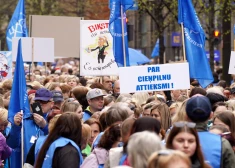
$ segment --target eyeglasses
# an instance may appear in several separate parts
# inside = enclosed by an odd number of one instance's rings
[[[44,101],[38,100],[40,101],[34,101],[39,103],[42,104],[46,104],[52,101]]]
[[[191,122],[177,122],[173,124],[175,127],[184,127],[195,128],[196,124]]]

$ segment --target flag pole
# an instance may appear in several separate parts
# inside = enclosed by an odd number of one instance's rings
[[[184,61],[188,61],[186,59],[185,44],[184,33],[184,27],[182,22],[181,24],[182,38],[183,52],[183,57]]]
[[[24,122],[23,121],[24,115],[23,115],[22,120],[21,125],[22,123],[21,132],[21,160],[22,168],[23,168],[24,162],[24,130],[23,132],[24,126],[23,127]],[[21,113],[23,114],[23,109],[22,111],[21,109]]]
[[[121,5],[121,19],[122,33],[122,37],[123,51],[124,65],[125,68],[126,66],[126,57],[125,44],[124,33],[124,29],[123,14],[123,5]]]

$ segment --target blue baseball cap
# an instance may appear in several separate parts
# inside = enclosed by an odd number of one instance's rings
[[[36,91],[34,100],[48,101],[53,98],[53,96],[52,92],[47,89],[43,88],[41,88]]]

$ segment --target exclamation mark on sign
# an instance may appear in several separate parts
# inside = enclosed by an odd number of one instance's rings
[[[173,83],[172,82],[171,85],[173,89],[174,87]]]

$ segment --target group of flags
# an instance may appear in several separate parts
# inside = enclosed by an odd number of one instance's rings
[[[186,57],[189,64],[190,72],[190,77],[197,79],[202,87],[206,87],[208,85],[213,82],[213,78],[204,47],[205,43],[205,34],[197,16],[194,8],[192,4],[191,0],[178,0],[178,23],[184,26],[184,30],[183,34],[185,38],[185,45]],[[110,32],[113,37],[113,49],[115,60],[119,66],[130,66],[129,60],[127,32],[126,19],[126,14],[125,14],[127,10],[138,10],[137,3],[133,0],[110,0],[110,13],[109,28]],[[24,72],[23,60],[21,44],[21,40],[19,40],[18,51],[14,76],[10,101],[9,108],[9,113],[8,118],[10,122],[13,122],[14,115],[18,112],[22,110],[25,114],[30,113],[29,108],[29,104],[27,94],[26,82]],[[12,51],[12,37],[27,37],[28,33],[26,23],[26,16],[25,11],[24,0],[19,0],[13,15],[11,19],[7,28],[6,35],[7,45],[9,50]],[[159,55],[159,39],[156,44],[152,53],[152,57]],[[122,55],[125,51],[125,57]]]

